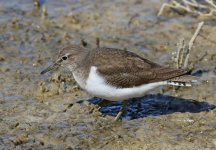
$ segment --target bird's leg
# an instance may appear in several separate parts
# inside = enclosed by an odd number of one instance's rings
[[[109,101],[105,99],[102,99],[96,104],[101,107],[106,106],[109,102]]]
[[[128,102],[128,100],[124,100],[122,106],[121,110],[119,112],[115,118],[114,121],[118,121],[119,119],[122,115],[126,109]]]

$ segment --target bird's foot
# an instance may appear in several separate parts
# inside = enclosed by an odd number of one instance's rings
[[[125,101],[123,101],[122,107],[118,114],[117,115],[114,120],[115,122],[118,121],[125,111],[127,106],[128,102],[126,99]]]

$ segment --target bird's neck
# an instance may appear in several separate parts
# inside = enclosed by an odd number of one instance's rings
[[[88,49],[84,48],[80,49],[79,48],[79,52],[78,50],[77,53],[72,59],[72,60],[68,65],[68,67],[71,72],[75,72],[75,71],[80,69],[82,67],[87,65],[88,63],[89,52],[90,52]]]

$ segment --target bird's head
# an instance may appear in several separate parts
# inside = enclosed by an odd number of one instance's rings
[[[45,74],[45,73],[50,71],[56,68],[61,67],[65,67],[69,69],[71,71],[76,67],[77,63],[80,59],[81,56],[82,58],[82,53],[87,50],[84,47],[76,45],[72,45],[67,47],[66,47],[60,50],[59,53],[59,54],[55,62],[41,72],[41,74]]]

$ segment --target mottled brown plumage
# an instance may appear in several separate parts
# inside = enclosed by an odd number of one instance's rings
[[[126,88],[124,87],[132,87],[141,85],[149,83],[167,80],[172,79],[172,78],[181,76],[187,73],[187,71],[180,69],[175,69],[167,67],[164,67],[139,56],[137,54],[127,51],[117,49],[107,48],[98,48],[91,50],[91,59],[89,63],[91,62],[91,65],[95,66],[99,69],[97,71],[106,79],[108,83],[114,86]]]

